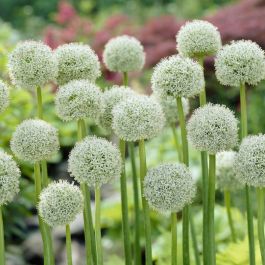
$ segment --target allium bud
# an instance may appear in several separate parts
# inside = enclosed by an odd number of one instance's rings
[[[265,165],[265,135],[259,135],[257,136],[249,136],[243,139],[238,152],[235,159],[235,170],[239,181],[245,184],[256,187],[265,187],[265,169],[264,171]]]
[[[251,85],[255,85],[259,82],[265,78],[265,59],[264,52],[256,43],[249,40],[242,40],[238,41],[235,41],[228,45],[226,45],[218,52],[215,63],[216,74],[217,78],[221,84],[231,86],[235,86],[239,87],[241,83],[245,83]]]
[[[90,47],[89,45],[85,45],[80,43],[72,43],[68,44],[65,44],[58,47],[55,51],[55,55],[58,61],[58,68],[59,68],[57,81],[60,86],[70,81],[80,79],[86,79],[93,82],[101,75],[100,69],[100,65],[98,57],[95,53]]]
[[[55,98],[55,103],[57,115],[63,120],[68,121],[76,120],[80,119],[89,118],[97,122],[103,110],[102,94],[99,88],[93,83],[87,80],[73,80],[59,88]]]
[[[85,183],[89,186],[95,187],[99,187],[103,184],[107,183],[113,179],[120,177],[122,164],[119,150],[110,142],[102,138],[92,137],[87,137],[82,141],[77,143],[71,152],[68,161],[69,165],[68,169],[70,173],[75,179],[78,183]]]
[[[194,181],[188,168],[183,164],[164,164],[149,170],[144,180],[144,196],[147,200],[150,206],[151,207],[161,213],[176,212],[180,211],[185,206],[191,203],[196,194],[196,186]]]
[[[100,118],[100,122],[102,127],[109,131],[113,130],[112,129],[112,121],[113,117],[112,112],[113,108],[120,102],[129,98],[136,95],[136,94],[131,88],[123,86],[113,86],[103,94],[104,110]]]
[[[188,22],[182,26],[178,33],[176,37],[177,43],[177,48],[180,54],[184,56],[193,58],[198,57],[202,57],[206,56],[215,55],[222,45],[221,41],[221,37],[219,32],[217,28],[212,24],[206,21],[195,20],[191,22]]]
[[[234,115],[234,113],[226,107],[216,104],[214,105],[210,103],[206,105],[195,110],[193,114],[188,122],[187,127],[188,137],[191,143],[197,150],[202,151],[206,151],[210,154],[215,154],[218,152],[229,150],[236,146],[238,142],[238,130],[237,126],[238,122]]]
[[[7,86],[0,80],[0,113],[2,112],[8,107],[9,103],[9,90]]]
[[[178,114],[177,107],[176,98],[170,97],[162,98],[156,95],[153,95],[156,100],[161,104],[166,120],[167,125],[171,126],[176,124],[178,120]],[[188,115],[190,108],[189,104],[189,100],[185,98],[182,98],[182,102],[184,114],[186,116]]]
[[[119,72],[125,72],[138,71],[142,69],[144,65],[145,61],[145,55],[143,47],[139,41],[135,38],[130,36],[125,35],[113,38],[106,44],[103,54],[103,61],[106,66],[110,71]]]
[[[12,201],[17,193],[19,192],[19,179],[21,175],[20,171],[16,163],[11,156],[6,153],[2,151],[0,151],[0,206]]]
[[[147,139],[150,139],[158,135],[163,128],[165,123],[165,119],[164,114],[162,108],[158,102],[153,98],[146,96],[134,96],[123,101],[119,103],[114,107],[113,112],[113,122],[112,127],[116,135],[120,138],[126,141],[135,141]]]
[[[48,82],[56,79],[58,71],[58,64],[56,59],[54,56],[52,50],[48,46],[41,42],[31,41],[26,41],[18,44],[11,54],[9,58],[8,66],[11,79],[12,79],[13,84],[19,87],[30,89],[32,89],[38,86],[43,86]]]
[[[234,191],[243,187],[242,183],[240,183],[236,175],[236,172],[234,166],[235,162],[235,158],[237,153],[233,151],[226,151],[218,153],[217,152],[216,161],[216,168],[217,188],[223,191]]]
[[[185,58],[178,55],[174,55],[163,59],[155,66],[151,81],[152,83],[152,90],[157,94],[162,97],[172,96],[175,97],[184,97],[189,98],[198,95],[202,90],[204,86],[204,79],[203,68],[196,62],[189,58]]]
[[[48,123],[42,120],[36,120],[30,119],[24,121],[18,126],[13,134],[11,141],[11,150],[19,159],[30,162],[36,162],[48,159],[59,150],[59,142],[57,129]]]
[[[55,182],[48,185],[48,187],[43,190],[40,195],[40,200],[38,206],[38,210],[41,217],[46,223],[52,227],[66,225],[72,223],[75,219],[77,215],[83,210],[83,197],[82,193],[78,187],[65,181],[58,181],[60,182]]]

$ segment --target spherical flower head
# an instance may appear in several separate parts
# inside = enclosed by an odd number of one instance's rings
[[[178,55],[174,55],[164,59],[155,66],[153,74],[151,79],[152,85],[152,89],[154,92],[162,97],[172,96],[175,97],[184,97],[189,98],[198,95],[202,90],[204,86],[204,79],[203,68],[196,62],[189,58],[185,58]]]
[[[188,122],[187,127],[188,137],[191,143],[197,150],[202,151],[206,151],[210,154],[216,154],[217,152],[226,151],[231,149],[238,144],[238,139],[238,127],[237,129],[238,122],[234,115],[234,113],[226,107],[216,104],[214,105],[210,103],[206,105],[195,110],[193,114]]]
[[[195,20],[191,22],[188,22],[182,26],[178,33],[176,37],[177,45],[177,49],[181,55],[187,57],[196,58],[208,56],[215,55],[222,45],[221,41],[221,37],[219,32],[217,28],[212,24],[206,21]]]
[[[7,86],[0,80],[0,113],[1,113],[8,107],[9,103],[9,90]]]
[[[216,76],[220,83],[224,85],[233,86],[239,87],[243,83],[251,85],[255,85],[259,82],[265,78],[265,59],[264,52],[256,43],[249,40],[241,40],[239,41],[235,41],[228,45],[225,45],[218,53],[215,62]]]
[[[112,127],[116,135],[120,138],[126,141],[135,141],[147,139],[150,139],[158,135],[163,128],[165,123],[165,119],[163,111],[161,105],[153,98],[146,96],[134,96],[123,101],[119,103],[114,107],[113,112],[113,120]]]
[[[2,151],[0,151],[0,206],[12,201],[19,191],[19,181],[21,174],[19,169],[16,163],[11,156]]]
[[[216,160],[216,168],[217,188],[223,191],[234,191],[243,188],[243,186],[241,182],[240,183],[237,177],[234,165],[235,163],[235,158],[237,153],[233,151],[225,151],[223,152],[217,153]]]
[[[87,80],[73,80],[59,88],[55,98],[55,103],[57,115],[64,121],[71,121],[81,119],[89,118],[97,122],[98,122],[100,115],[103,111],[103,107],[102,94],[99,88],[93,83]]]
[[[107,183],[113,179],[120,177],[121,171],[121,167],[122,163],[120,153],[116,146],[115,146],[110,142],[102,138],[92,137],[87,137],[82,141],[77,143],[73,149],[70,154],[68,163],[69,163],[68,171],[70,172],[71,176],[73,176],[77,182],[81,183],[85,183],[91,187],[99,187],[103,184]]]
[[[48,123],[42,120],[34,119],[36,120],[30,119],[22,122],[16,129],[12,137],[11,142],[11,150],[19,159],[30,162],[37,162],[48,159],[58,151],[59,147],[59,142],[57,129]]]
[[[151,208],[158,211],[162,213],[175,212],[182,210],[184,206],[190,204],[195,196],[196,192],[196,186],[194,181],[188,168],[183,164],[164,164],[149,170],[144,180],[144,196],[148,202]]]
[[[120,102],[136,95],[136,94],[131,88],[124,86],[117,86],[115,85],[108,90],[104,92],[103,97],[104,106],[104,110],[100,118],[100,123],[102,127],[109,131],[113,130],[112,129],[112,121],[113,117],[112,112],[113,108]]]
[[[10,76],[14,85],[20,87],[29,89],[33,89],[38,86],[42,86],[51,81],[55,80],[57,76],[58,70],[58,64],[56,59],[52,51],[48,46],[41,42],[31,41],[26,41],[18,44],[9,57],[8,65]]]
[[[143,47],[139,41],[135,38],[130,36],[125,35],[123,36],[115,37],[108,41],[105,47],[103,54],[103,61],[106,66],[110,71],[117,72],[124,72],[139,71],[143,68],[145,61],[145,55]]]
[[[95,53],[90,47],[89,45],[85,45],[80,43],[72,43],[68,44],[65,44],[58,47],[55,51],[55,55],[58,61],[58,68],[59,68],[57,81],[60,86],[72,80],[81,79],[86,79],[93,82],[101,75],[100,69],[100,65],[98,57]]]
[[[154,94],[154,98],[161,104],[163,111],[165,115],[166,120],[166,124],[169,126],[175,126],[179,119],[178,120],[178,115],[176,99],[172,97],[170,97],[162,98]],[[189,104],[189,100],[185,98],[182,98],[182,102],[184,114],[186,116],[188,115],[190,108]]]
[[[48,225],[52,227],[59,226],[64,226],[73,222],[78,214],[82,212],[84,203],[83,197],[82,193],[78,187],[65,181],[55,182],[50,184],[41,192],[40,196],[40,200],[38,206],[38,210],[41,217]]]
[[[235,171],[240,182],[251,186],[258,187],[265,187],[265,170],[264,172],[265,164],[265,135],[259,135],[257,136],[249,136],[243,139],[238,152],[235,159]]]

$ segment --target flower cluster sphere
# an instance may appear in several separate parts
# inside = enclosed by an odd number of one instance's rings
[[[0,80],[0,113],[1,113],[8,107],[9,103],[9,90],[7,86]]]

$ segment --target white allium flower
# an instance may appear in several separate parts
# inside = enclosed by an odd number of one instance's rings
[[[136,94],[131,88],[123,86],[117,86],[115,85],[108,90],[104,92],[103,97],[104,106],[104,110],[100,118],[100,123],[102,127],[109,131],[113,130],[112,129],[112,117],[113,119],[112,111],[115,106],[120,102],[134,96]]]
[[[116,146],[115,146],[110,142],[102,138],[92,137],[87,137],[82,141],[77,143],[71,152],[69,156],[69,165],[68,170],[78,183],[85,183],[91,187],[100,186],[107,183],[113,179],[120,177],[122,163],[120,153]]]
[[[19,169],[16,163],[11,156],[6,153],[2,151],[0,151],[0,206],[12,201],[19,191],[19,181],[21,174]]]
[[[0,80],[0,113],[2,112],[8,107],[9,103],[9,90],[7,86]]]
[[[265,60],[264,51],[256,43],[249,40],[242,40],[238,41],[235,41],[228,45],[226,45],[218,52],[215,63],[216,74],[217,78],[221,84],[231,86],[235,86],[239,87],[241,83],[245,83],[251,85],[255,85],[259,82],[265,78]]]
[[[189,58],[185,58],[178,55],[174,55],[167,58],[162,59],[155,67],[151,80],[152,84],[152,90],[157,94],[162,97],[172,96],[175,97],[184,97],[189,98],[198,95],[202,90],[204,86],[204,77],[203,68],[196,62]]]
[[[65,181],[55,182],[51,183],[41,192],[40,196],[40,200],[38,206],[38,210],[41,217],[49,226],[53,227],[66,225],[72,223],[76,217],[83,209],[84,202],[82,193],[78,187]]]
[[[151,208],[161,213],[176,212],[180,211],[185,206],[191,203],[196,194],[196,186],[189,169],[183,164],[179,164],[163,164],[149,170],[144,180],[144,196],[147,200]]]
[[[243,187],[242,183],[240,183],[236,175],[236,172],[234,166],[235,162],[235,158],[237,153],[233,151],[226,151],[218,153],[217,152],[216,161],[216,172],[217,188],[221,190],[222,191],[234,191]]]
[[[260,135],[256,136],[249,136],[243,139],[236,157],[235,160],[235,170],[239,181],[245,184],[256,187],[265,187],[265,169],[264,171],[265,165],[265,135]]]
[[[215,55],[222,45],[221,41],[221,37],[219,32],[217,28],[212,24],[206,21],[199,20],[195,20],[191,22],[188,22],[182,26],[178,33],[176,37],[177,45],[177,49],[181,55],[192,58],[208,56]]]
[[[119,103],[114,107],[113,112],[113,122],[112,127],[116,135],[120,138],[126,141],[136,141],[146,139],[150,139],[158,135],[163,128],[165,123],[165,119],[163,111],[161,105],[153,98],[146,96],[134,96],[123,101]]]
[[[89,45],[85,45],[80,43],[72,43],[68,44],[65,44],[58,47],[55,51],[55,55],[58,61],[58,68],[59,68],[57,81],[60,86],[70,81],[78,79],[86,79],[93,82],[101,75],[100,67],[100,63],[98,57],[95,53],[90,47]]]
[[[57,129],[48,123],[42,120],[34,119],[36,120],[30,119],[24,121],[18,126],[13,134],[11,141],[11,150],[19,159],[30,162],[36,162],[48,159],[58,151],[59,147],[59,142]]]
[[[99,87],[87,80],[73,80],[59,88],[55,98],[55,103],[57,115],[64,121],[69,121],[87,118],[89,118],[97,122],[103,110],[102,92],[101,92]]]
[[[195,110],[193,114],[188,122],[187,126],[188,138],[193,146],[200,151],[206,151],[211,154],[216,154],[217,152],[226,151],[231,149],[237,145],[238,141],[238,121],[231,110],[224,106],[210,103],[206,105]]]
[[[56,59],[52,51],[48,46],[41,42],[31,41],[26,41],[18,44],[11,54],[10,54],[8,63],[9,73],[13,83],[15,86],[30,89],[36,88],[38,86],[42,86],[51,81],[55,80],[57,76],[58,70],[58,64]]]
[[[145,61],[145,55],[143,47],[139,41],[135,38],[127,35],[122,35],[124,36],[119,36],[111,39],[106,45],[103,54],[103,61],[106,66],[110,71],[119,72],[125,72],[138,71],[142,69],[144,65]]]
[[[161,104],[166,120],[167,125],[171,126],[176,124],[178,121],[179,120],[178,117],[177,105],[176,98],[172,97],[170,97],[162,98],[154,94],[151,96],[153,97]],[[190,108],[189,101],[189,100],[185,98],[182,98],[182,102],[184,114],[186,117],[189,113]]]

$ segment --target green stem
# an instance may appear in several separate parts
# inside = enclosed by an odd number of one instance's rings
[[[215,196],[215,188],[216,168],[216,157],[214,154],[210,154],[209,157],[209,175],[208,196],[208,207],[207,222],[209,231],[208,234],[209,237],[208,242],[208,262],[207,264],[211,265],[215,265],[216,261],[215,256],[215,245],[214,216]]]
[[[127,72],[123,72],[123,84],[124,86],[128,86],[128,73]]]
[[[253,211],[251,202],[250,197],[250,189],[246,184],[245,189],[246,204],[247,216],[248,233],[249,247],[249,259],[250,265],[254,265],[256,264],[255,259],[255,245],[254,234],[253,215]],[[240,101],[241,121],[241,137],[242,139],[247,136],[248,132],[247,123],[247,110],[246,95],[246,91],[245,84],[242,83],[240,86]]]
[[[171,213],[171,237],[172,235],[171,244],[171,264],[173,265],[177,265],[177,216],[175,212],[173,213]]]
[[[177,132],[175,125],[174,124],[171,126],[174,139],[178,155],[179,162],[180,161],[182,161],[181,147],[179,143]]]
[[[231,195],[229,191],[225,190],[224,193],[225,206],[226,206],[227,215],[230,228],[232,240],[234,242],[236,242],[236,237],[233,221],[231,211]]]
[[[43,119],[43,113],[42,98],[42,94],[41,89],[38,85],[37,90],[37,109],[38,117],[39,119]]]
[[[129,152],[131,162],[132,172],[133,187],[134,199],[134,209],[135,213],[134,215],[135,221],[134,219],[135,224],[134,235],[134,264],[137,265],[141,265],[141,258],[140,237],[140,230],[141,226],[140,221],[140,215],[139,196],[138,179],[136,167],[134,142],[128,142]]]
[[[146,257],[146,265],[152,265],[152,248],[151,231],[150,212],[148,204],[145,198],[143,195],[144,188],[143,187],[144,178],[145,178],[147,172],[146,161],[145,144],[144,140],[140,140],[139,143],[139,148],[140,168],[140,174],[141,186],[142,204],[144,217],[145,233],[146,247],[145,251]]]
[[[66,245],[67,261],[67,265],[71,265],[73,264],[72,261],[72,254],[71,239],[71,233],[69,224],[67,224],[65,228],[66,230]]]
[[[97,251],[97,255],[98,265],[103,265],[103,256],[102,252],[101,233],[101,224],[100,220],[101,202],[101,198],[100,187],[96,187],[95,190],[95,234]]]
[[[259,240],[260,250],[262,261],[262,265],[265,265],[265,245],[264,226],[264,222],[265,218],[264,213],[264,189],[262,188],[257,188],[258,202],[258,236]]]
[[[130,231],[129,224],[128,208],[127,187],[126,181],[125,162],[125,154],[126,142],[121,139],[120,138],[119,146],[122,159],[123,166],[120,181],[121,194],[122,218],[122,222],[123,234],[124,244],[125,260],[125,264],[128,265],[132,264],[131,251]]]
[[[199,252],[197,239],[196,236],[196,232],[194,223],[193,218],[193,216],[190,210],[190,224],[191,234],[193,246],[195,261],[196,265],[200,265],[201,264]]]
[[[3,219],[2,210],[2,206],[0,206],[0,263],[1,265],[5,265],[5,251],[4,234]]]
[[[41,160],[41,164],[42,178],[42,188],[44,188],[48,186],[49,182],[47,167],[47,163],[44,159],[42,162]]]

